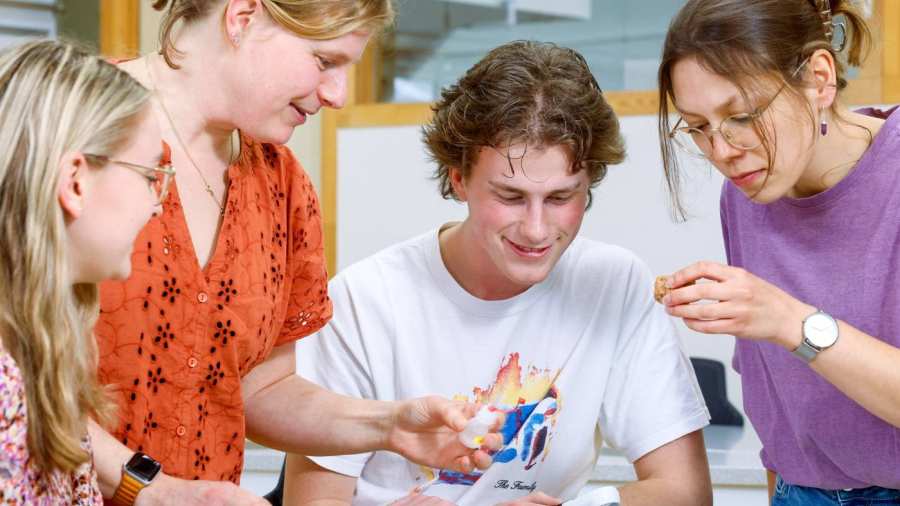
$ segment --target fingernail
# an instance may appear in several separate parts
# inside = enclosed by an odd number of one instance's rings
[[[671,301],[671,296],[668,294],[662,298],[662,303],[667,306],[668,306]]]
[[[672,277],[670,277],[666,279],[665,286],[668,288],[673,288],[674,286],[674,281]]]

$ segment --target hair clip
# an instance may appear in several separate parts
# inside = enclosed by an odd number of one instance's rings
[[[835,52],[841,52],[845,49],[847,41],[847,34],[845,22],[832,22],[832,27],[838,30],[834,30],[830,40],[832,47]],[[840,32],[840,37],[838,40],[837,33]]]
[[[831,40],[834,29],[833,19],[830,6],[830,0],[817,0],[817,9],[822,20],[823,29],[825,33],[826,40]]]
[[[814,0],[814,5],[822,21],[823,29],[826,41],[830,43],[835,52],[840,52],[844,50],[847,40],[847,34],[845,22],[835,22],[832,13],[830,0]],[[840,32],[840,38],[837,45],[835,44],[837,28]]]

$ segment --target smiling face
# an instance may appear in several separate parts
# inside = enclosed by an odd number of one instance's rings
[[[459,170],[451,169],[451,181],[457,197],[468,204],[469,215],[460,228],[465,250],[474,252],[469,257],[472,261],[461,275],[465,278],[476,280],[482,291],[492,298],[510,297],[545,279],[576,235],[582,222],[587,202],[589,179],[585,170],[572,174],[569,154],[564,147],[556,146],[544,149],[515,145],[508,149],[511,157],[507,157],[506,149],[482,148],[467,178],[463,178]]]
[[[349,67],[361,58],[370,37],[368,32],[353,32],[334,39],[316,40],[302,38],[274,21],[261,10],[236,49],[236,71],[232,73],[231,96],[240,97],[234,103],[235,124],[248,135],[264,142],[283,143],[289,139],[294,128],[305,123],[308,116],[316,113],[323,107],[342,108],[347,98],[347,80]]]
[[[718,132],[712,133],[712,148],[706,156],[719,171],[749,197],[760,203],[770,203],[785,196],[794,197],[800,196],[795,189],[804,176],[804,172],[812,160],[816,134],[810,123],[807,107],[791,98],[786,89],[774,99],[759,119],[759,127],[766,132],[774,158],[770,165],[765,145],[749,150],[736,148],[727,143]],[[691,57],[676,62],[672,70],[674,103],[688,126],[698,128],[706,132],[719,126],[724,119],[732,115],[751,112],[764,105],[778,92],[781,83],[773,79],[759,96],[751,96],[751,103],[746,103],[737,86],[725,78],[709,71]]]

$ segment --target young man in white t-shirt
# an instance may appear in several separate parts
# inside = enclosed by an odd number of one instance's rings
[[[332,390],[358,397],[389,400],[436,394],[479,402],[505,413],[504,447],[494,455],[494,464],[487,471],[468,474],[423,468],[389,452],[311,458],[288,456],[284,504],[425,505],[557,504],[573,499],[588,480],[604,440],[633,462],[639,480],[620,487],[621,505],[711,505],[711,489],[701,430],[708,422],[708,411],[670,319],[652,299],[653,278],[643,262],[619,247],[576,237],[594,186],[604,177],[607,165],[621,162],[625,154],[617,120],[581,56],[574,51],[544,43],[514,42],[495,49],[442,94],[431,123],[425,127],[425,142],[435,162],[442,195],[468,204],[469,216],[387,249],[342,271],[329,285],[335,309],[333,320],[317,334],[297,343],[297,372]],[[615,496],[593,504],[615,503]]]

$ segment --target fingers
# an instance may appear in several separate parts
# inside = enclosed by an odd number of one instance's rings
[[[451,505],[453,504],[436,497],[423,495],[414,492],[410,494],[389,504],[389,506],[440,506]]]
[[[561,504],[562,500],[539,491],[531,493],[525,498],[536,504],[550,506],[555,506]]]
[[[473,417],[478,409],[477,405],[456,401],[451,401],[441,397],[435,396],[431,396],[427,398],[427,404],[431,412],[437,414],[439,420],[448,427],[457,432],[461,432],[465,427],[469,419]]]
[[[454,506],[453,504],[443,499],[436,497],[422,495],[418,493],[413,493],[411,494],[389,504],[389,506]]]
[[[737,324],[736,320],[732,319],[708,320],[686,319],[682,320],[688,328],[697,332],[708,334],[723,334],[736,335],[740,333],[736,330]]]
[[[724,281],[738,269],[715,262],[707,261],[701,261],[690,265],[672,274],[669,278],[667,285],[670,288],[678,288],[701,279],[707,279],[715,281]]]
[[[476,450],[471,457],[474,464],[477,468],[482,470],[486,469],[491,466],[493,462],[493,458],[490,454],[483,450]]]
[[[538,491],[532,493],[527,496],[511,501],[501,503],[495,506],[560,506],[563,502],[561,499],[550,496],[542,492]]]
[[[742,303],[733,301],[724,301],[711,303],[683,304],[666,307],[666,311],[671,315],[679,318],[706,321],[721,320],[738,318],[747,311],[741,311]]]
[[[663,298],[662,302],[667,306],[676,306],[684,304],[690,304],[701,300],[724,301],[730,300],[744,296],[744,290],[738,288],[727,283],[717,282],[704,282],[685,286],[672,290]]]
[[[470,474],[475,468],[472,455],[465,455],[454,459],[452,467],[454,471],[460,472],[466,474]]]
[[[499,433],[494,432],[488,434],[484,436],[484,440],[482,444],[482,449],[490,450],[495,451],[500,449],[503,445],[503,435]]]
[[[490,430],[492,433],[497,432],[505,425],[506,419],[506,413],[498,410],[494,413],[496,413],[496,419]]]

